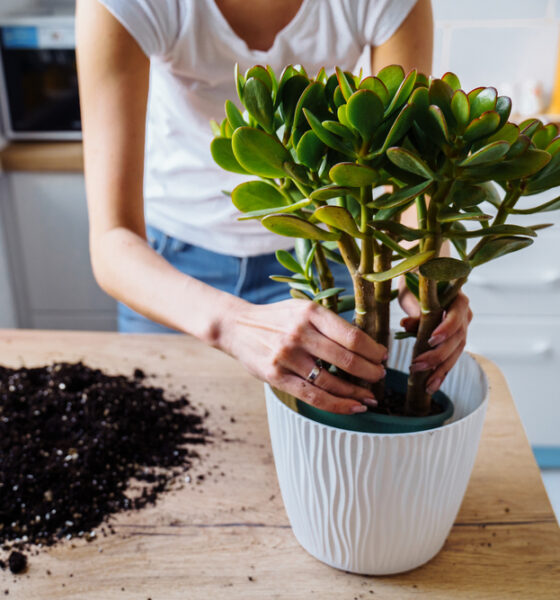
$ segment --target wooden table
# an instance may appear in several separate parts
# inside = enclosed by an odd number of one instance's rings
[[[551,599],[560,597],[560,532],[505,381],[496,367],[487,360],[479,359],[491,379],[491,400],[476,465],[459,516],[441,553],[427,565],[405,574],[388,577],[355,576],[329,568],[308,555],[298,544],[291,532],[279,493],[269,440],[262,384],[249,376],[237,362],[184,336],[152,336],[70,332],[0,331],[0,364],[34,366],[62,360],[81,360],[110,372],[130,374],[136,366],[156,375],[157,381],[173,391],[186,384],[192,401],[210,409],[209,427],[214,430],[224,429],[229,440],[213,443],[192,475],[206,473],[205,481],[165,495],[155,507],[117,517],[113,522],[117,534],[94,542],[63,543],[31,558],[28,574],[16,577],[0,571],[0,595],[9,588],[8,599],[35,600],[133,600],[308,599],[450,599]]]

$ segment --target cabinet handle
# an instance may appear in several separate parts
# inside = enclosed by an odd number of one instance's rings
[[[517,280],[511,278],[485,277],[475,274],[469,275],[468,283],[477,287],[495,289],[516,289],[526,291],[541,287],[554,287],[560,283],[560,271],[548,271],[539,274],[535,277],[529,278],[524,277]]]
[[[502,361],[507,362],[539,363],[545,358],[553,353],[553,346],[547,341],[543,340],[539,340],[528,344],[523,348],[511,348],[484,346],[468,345],[468,350],[474,353],[482,355],[498,363]]]

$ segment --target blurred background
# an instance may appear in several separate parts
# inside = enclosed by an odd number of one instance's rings
[[[0,328],[116,330],[116,302],[101,291],[93,279],[89,260],[87,225],[73,31],[74,0],[0,0],[1,53],[0,94]],[[545,215],[555,226],[540,233],[538,243],[522,253],[511,255],[476,270],[467,287],[475,316],[469,335],[469,350],[486,355],[500,366],[507,379],[558,516],[560,512],[560,390],[555,380],[560,364],[560,211]],[[535,116],[545,121],[557,121],[560,110],[560,68],[558,58],[560,0],[472,0],[468,2],[432,0],[435,22],[434,74],[438,77],[450,69],[459,76],[465,89],[490,84],[513,99],[513,121]],[[560,189],[543,196],[542,202],[560,195]],[[395,326],[400,317],[394,310]]]

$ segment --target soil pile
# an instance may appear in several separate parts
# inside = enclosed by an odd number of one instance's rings
[[[51,545],[61,538],[84,537],[92,540],[95,536],[94,529],[108,516],[122,510],[139,509],[156,500],[174,478],[188,470],[197,453],[194,447],[208,442],[208,432],[203,425],[203,418],[193,410],[186,397],[167,399],[162,388],[145,385],[145,374],[137,368],[133,377],[111,376],[82,364],[59,363],[47,367],[13,369],[0,367],[0,544],[6,549],[22,549],[31,544]]]

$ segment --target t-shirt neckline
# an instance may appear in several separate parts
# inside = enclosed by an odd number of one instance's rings
[[[278,32],[275,37],[272,45],[268,50],[251,49],[246,42],[237,34],[221,11],[217,5],[215,0],[206,0],[206,3],[227,35],[247,54],[251,56],[259,56],[263,57],[273,53],[275,50],[280,38],[288,34],[290,30],[297,26],[300,21],[304,18],[308,8],[311,4],[311,0],[303,0],[298,10],[289,23]]]

